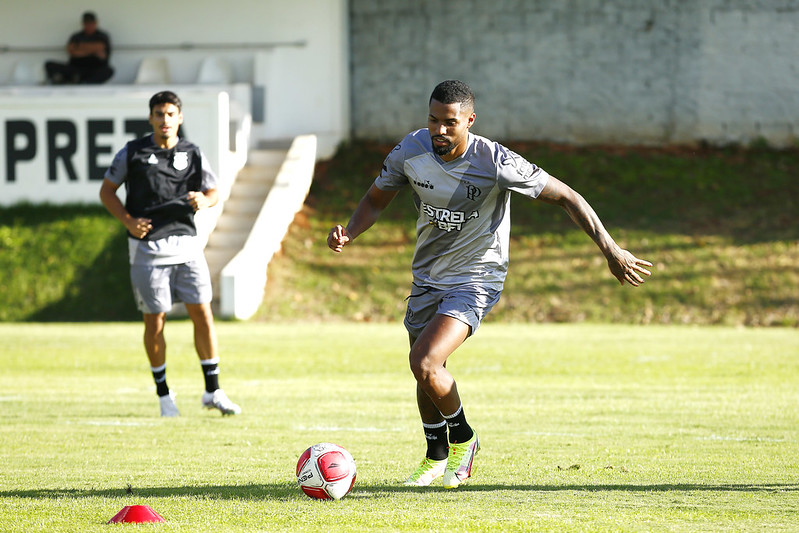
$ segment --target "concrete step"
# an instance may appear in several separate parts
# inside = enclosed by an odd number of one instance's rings
[[[215,229],[222,231],[248,231],[251,229],[254,219],[250,214],[232,213],[228,212],[225,216],[221,216],[217,222]]]
[[[253,165],[251,166],[246,166],[240,170],[236,178],[236,181],[246,181],[255,180],[259,181],[263,179],[264,176],[276,175],[280,169],[280,165]]]
[[[258,166],[280,166],[285,159],[285,158],[289,150],[278,149],[259,149],[249,151],[247,158],[247,166],[257,167]]]
[[[253,199],[258,198],[263,201],[266,197],[271,187],[273,180],[264,180],[258,181],[250,179],[242,181],[237,180],[232,189],[228,201],[231,199]]]
[[[222,248],[210,249],[206,248],[205,255],[212,278],[212,284],[216,283],[222,270],[232,259],[238,251],[238,250],[231,248]]]
[[[206,249],[241,249],[249,235],[249,228],[243,231],[241,230],[224,230],[217,227],[211,235],[210,235]]]
[[[239,251],[231,248],[205,248],[205,254],[206,260],[209,266],[209,269],[213,271],[216,270],[221,272],[222,269],[233,257]]]
[[[223,212],[219,219],[225,218],[226,213],[234,213],[237,215],[250,215],[254,216],[258,214],[263,204],[264,198],[237,197],[231,196],[225,203]]]

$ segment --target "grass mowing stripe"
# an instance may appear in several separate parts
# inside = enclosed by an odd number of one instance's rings
[[[292,531],[426,531],[499,529],[508,531],[707,530],[795,530],[799,504],[799,356],[799,333],[795,328],[743,329],[705,327],[487,324],[450,359],[470,419],[483,441],[474,482],[456,491],[410,488],[399,485],[424,451],[414,399],[414,384],[407,366],[407,340],[400,324],[288,324],[220,323],[221,384],[244,409],[242,416],[225,418],[199,408],[202,378],[191,344],[191,324],[173,320],[167,327],[169,381],[184,416],[162,421],[143,351],[140,324],[0,324],[4,341],[0,437],[0,531],[107,531],[106,521],[125,505],[146,503],[166,518],[165,531]],[[295,459],[310,444],[330,439],[352,451],[360,469],[354,492],[339,503],[314,502],[301,494],[294,481]]]

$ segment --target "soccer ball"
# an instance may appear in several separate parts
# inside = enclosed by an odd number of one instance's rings
[[[304,493],[311,498],[324,500],[331,499],[338,500],[350,493],[356,478],[356,465],[352,456],[349,452],[340,446],[330,443],[319,443],[308,448],[301,455],[298,461],[296,469],[297,482]]]

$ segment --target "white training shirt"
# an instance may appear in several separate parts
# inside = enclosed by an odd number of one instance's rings
[[[510,192],[514,191],[530,198],[536,198],[547,183],[549,174],[506,147],[483,137],[469,133],[466,151],[452,162],[446,162],[433,152],[431,139],[428,129],[420,129],[407,135],[385,159],[382,170],[374,183],[380,190],[393,191],[410,185],[419,215],[417,221],[417,241],[412,267],[414,284],[444,289],[469,283],[479,283],[501,291],[507,272],[510,223]]]

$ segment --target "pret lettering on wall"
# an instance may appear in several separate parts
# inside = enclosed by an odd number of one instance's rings
[[[85,179],[92,181],[101,181],[114,153],[121,147],[110,139],[116,134],[114,118],[92,118],[79,125],[76,120],[51,118],[46,120],[10,119],[3,124],[5,157],[5,182],[17,182],[24,174],[26,164],[42,158],[46,161],[46,174],[48,182],[56,182],[61,180],[78,181]],[[145,135],[151,131],[151,127],[146,119],[124,119],[122,128],[124,135],[131,139]],[[79,152],[85,153],[83,161],[80,160]],[[81,136],[79,130],[85,132]],[[79,174],[78,169],[84,169]]]

